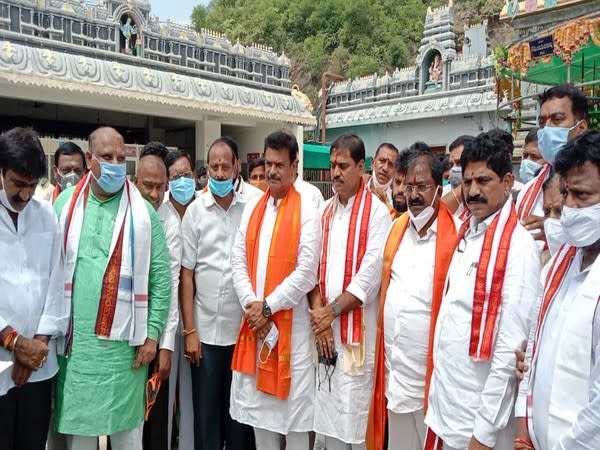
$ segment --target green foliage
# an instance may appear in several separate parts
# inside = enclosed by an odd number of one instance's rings
[[[239,40],[245,45],[256,43],[273,47],[278,52],[284,51],[292,60],[292,81],[314,98],[320,84],[321,73],[331,71],[347,77],[363,76],[376,72],[380,73],[411,64],[421,39],[426,8],[446,4],[447,0],[217,0],[211,0],[208,6],[198,6],[194,8],[191,19],[196,29],[207,28],[226,33],[231,41]],[[459,0],[454,7],[466,16],[479,18],[498,15],[504,0]]]

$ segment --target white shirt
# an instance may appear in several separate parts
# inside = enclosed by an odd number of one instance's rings
[[[239,333],[243,312],[233,287],[231,259],[231,253],[246,201],[241,195],[235,194],[228,210],[224,210],[215,200],[211,192],[207,191],[202,193],[187,209],[182,224],[183,248],[182,267],[194,271],[195,291],[194,321],[201,342],[212,345],[226,346],[235,345]]]
[[[303,198],[304,197],[310,200],[316,208],[319,212],[324,202],[324,198],[322,193],[317,187],[312,184],[305,181],[298,177],[293,185]]]
[[[236,193],[244,197],[247,202],[252,200],[256,198],[260,198],[264,193],[262,190],[243,180],[243,179],[240,175],[234,183],[234,189]]]
[[[539,216],[540,217],[544,217],[543,204],[543,190],[540,190],[539,194],[536,198],[532,208],[531,215]],[[516,206],[517,210],[523,201],[526,193],[529,189],[537,180],[537,176],[522,186],[517,197]]]
[[[434,370],[431,383],[426,423],[449,446],[455,448],[466,448],[472,436],[485,445],[501,450],[514,448],[513,436],[507,425],[512,412],[516,389],[515,374],[516,358],[513,350],[522,347],[528,336],[530,309],[535,302],[539,291],[539,257],[532,237],[521,225],[517,225],[513,233],[507,261],[502,293],[502,305],[497,322],[497,328],[492,357],[487,361],[476,361],[469,356],[474,288],[478,262],[480,258],[485,232],[495,215],[476,225],[472,222],[463,242],[455,252],[449,270],[446,283],[446,290],[436,325],[434,345]]]
[[[561,372],[571,370],[563,364],[565,360],[570,361],[570,354],[560,354],[570,346],[580,347],[590,345],[582,337],[569,332],[573,329],[573,320],[577,321],[576,312],[584,306],[580,302],[588,300],[579,295],[593,266],[589,266],[581,272],[582,251],[579,249],[547,313],[541,335],[537,345],[536,367],[533,386],[529,387],[531,370],[527,372],[519,387],[519,395],[515,409],[515,416],[520,417],[525,416],[527,394],[532,387],[534,400],[531,419],[528,426],[535,432],[536,450],[594,450],[600,448],[600,423],[597,418],[600,405],[600,332],[600,309],[596,307],[593,322],[589,317],[583,318],[588,322],[574,325],[577,330],[590,326],[589,322],[592,321],[592,344],[588,351],[591,362],[591,371],[588,385],[564,386],[560,384]],[[556,412],[550,401],[560,395],[568,395],[572,388],[579,391],[589,389],[588,401],[579,405],[578,410],[571,410],[565,402],[561,402],[560,411]],[[531,318],[532,324],[526,358],[526,362],[531,369],[531,355],[542,297],[540,296]],[[545,272],[540,279],[545,280]],[[569,421],[573,417],[577,418],[573,421]],[[598,258],[594,264],[599,264]]]
[[[362,374],[353,375],[344,370],[345,364],[344,346],[342,346],[340,320],[336,319],[332,325],[335,347],[338,353],[336,368],[331,377],[331,392],[325,375],[326,368],[322,365],[317,366],[322,386],[316,386],[314,432],[333,437],[346,443],[359,444],[364,442],[372,390],[379,298],[382,264],[381,256],[386,235],[392,222],[387,207],[373,194],[370,216],[366,250],[359,269],[352,278],[346,290],[361,301],[365,334],[364,339],[365,361]],[[344,272],[351,213],[357,196],[352,196],[345,207],[334,197],[326,202],[322,209],[326,208],[329,202],[336,201],[330,227],[326,282],[328,304],[332,302],[343,293]],[[360,226],[359,220],[357,226],[357,234]]]
[[[157,213],[164,232],[169,253],[170,264],[172,280],[172,289],[171,299],[167,321],[165,328],[159,340],[159,348],[174,351],[176,335],[179,322],[179,280],[182,251],[182,247],[179,216],[171,204],[162,203],[158,208]]]
[[[437,218],[422,239],[411,224],[407,228],[391,266],[391,277],[384,307],[384,335],[387,409],[398,414],[411,413],[423,409],[431,316],[432,288],[434,272],[437,229]]]
[[[56,356],[57,346],[55,338],[66,334],[70,315],[70,306],[65,297],[62,249],[62,239],[56,215],[49,202],[34,199],[18,215],[18,230],[15,226],[6,209],[0,204],[0,290],[2,297],[0,304],[0,330],[10,326],[25,337],[30,338],[37,334],[51,336],[47,360],[43,367],[32,373],[29,382],[43,381],[52,378],[58,370]],[[12,379],[12,367],[0,372],[0,396],[15,386]],[[12,353],[0,347],[0,362],[13,361]]]
[[[279,433],[312,431],[313,419],[314,372],[312,358],[314,345],[312,335],[306,294],[315,287],[320,248],[319,219],[313,204],[301,198],[301,233],[296,268],[266,299],[273,313],[287,309],[293,309],[291,355],[291,388],[287,399],[283,401],[257,390],[255,377],[233,370],[230,407],[230,413],[233,419],[248,425]],[[267,259],[277,212],[272,197],[267,205],[260,233],[257,272],[257,290],[253,290],[248,273],[245,244],[248,221],[259,199],[249,202],[245,208],[232,252],[233,285],[243,307],[249,302],[264,299],[264,287]]]

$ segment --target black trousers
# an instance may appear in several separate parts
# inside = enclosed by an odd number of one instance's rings
[[[241,424],[231,419],[229,412],[231,382],[232,378],[231,367],[234,346],[218,346],[202,344],[202,356],[199,367],[192,364],[191,368],[194,414],[194,430],[195,450],[208,450],[221,449],[225,446],[225,450],[254,450],[255,446],[253,428],[246,425]]]
[[[51,406],[52,380],[44,381],[28,383],[21,387],[14,387],[4,395],[0,397],[0,450],[45,450],[49,425]]]
[[[174,420],[169,415],[169,379],[161,382],[161,386],[154,405],[150,413],[148,421],[144,423],[143,436],[143,446],[144,450],[167,450],[170,448],[168,440],[168,428],[169,420]],[[149,365],[149,377],[154,371],[154,366],[157,362],[157,358]]]

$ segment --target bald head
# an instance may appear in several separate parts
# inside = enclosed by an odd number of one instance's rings
[[[155,155],[148,155],[139,160],[135,181],[135,185],[146,200],[151,203],[154,208],[158,209],[162,203],[167,185],[167,170],[163,160]]]
[[[124,146],[124,140],[121,134],[117,132],[118,131],[111,127],[100,127],[92,132],[89,136],[88,141],[90,151],[95,154],[95,148],[99,146],[108,145],[115,145]]]

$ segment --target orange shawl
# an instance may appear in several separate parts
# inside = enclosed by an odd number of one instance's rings
[[[288,397],[291,381],[291,341],[293,309],[279,311],[273,314],[272,319],[279,331],[279,340],[265,363],[259,362],[257,371],[257,339],[245,320],[243,321],[232,359],[232,370],[256,376],[257,390],[276,396],[283,401]],[[300,239],[301,223],[301,197],[292,185],[279,206],[269,249],[264,294],[265,298],[295,270]],[[259,238],[267,204],[271,201],[270,191],[267,190],[252,212],[246,232],[246,252],[249,276],[255,293],[259,248]]]
[[[384,249],[384,258],[383,265],[376,346],[375,376],[367,429],[366,442],[368,450],[383,450],[386,428],[387,406],[385,378],[384,317],[384,307],[388,289],[391,279],[392,264],[409,223],[409,217],[406,213],[394,222]],[[424,404],[425,411],[427,410],[429,385],[433,369],[433,342],[435,334],[435,326],[441,305],[446,277],[455,247],[457,236],[456,226],[451,212],[445,204],[440,203],[437,219],[438,227],[436,239],[435,263],[432,292],[431,324],[429,334],[429,351],[427,363]]]

